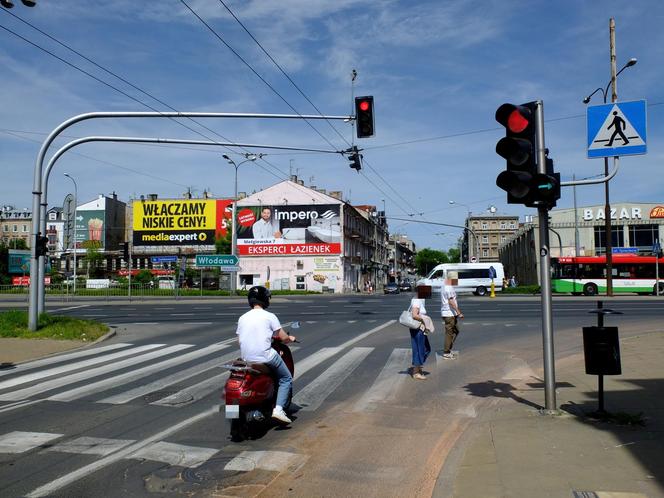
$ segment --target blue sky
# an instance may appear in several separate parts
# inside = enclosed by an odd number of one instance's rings
[[[661,140],[664,130],[664,4],[659,0],[626,2],[610,1],[481,1],[223,0],[304,93],[325,115],[351,114],[351,69],[357,69],[355,95],[375,95],[376,137],[357,141],[367,163],[359,176],[340,155],[267,151],[266,160],[240,166],[239,190],[251,193],[296,173],[309,185],[341,191],[355,204],[385,205],[389,216],[463,225],[467,207],[450,205],[449,200],[468,205],[473,213],[483,213],[493,204],[501,214],[535,214],[535,210],[506,204],[504,193],[494,184],[505,163],[494,153],[495,143],[503,134],[494,118],[495,109],[504,102],[544,101],[547,146],[563,181],[597,175],[603,171],[603,160],[586,160],[584,96],[610,80],[608,18],[615,17],[618,68],[634,56],[639,64],[624,71],[618,81],[619,100],[648,99],[648,155],[622,158],[620,174],[611,181],[611,202],[664,202],[664,147]],[[141,111],[149,109],[13,35],[10,30],[158,110],[168,107],[104,72],[17,19],[14,14],[179,111],[294,113],[284,100],[304,115],[317,113],[218,0],[185,0],[188,5],[281,95],[275,93],[178,0],[152,2],[71,0],[40,3],[33,9],[19,3],[10,11],[0,10],[0,62],[3,90],[0,94],[0,203],[30,208],[35,157],[47,133],[69,117],[89,111]],[[73,187],[65,172],[77,179],[81,201],[115,191],[122,200],[155,192],[161,197],[181,197],[189,187],[199,197],[205,189],[220,198],[233,195],[233,168],[220,157],[229,149],[118,144],[85,144],[62,156],[51,174],[49,201],[56,206]],[[336,121],[337,134],[326,122],[313,123],[325,140],[303,121],[205,120],[206,129],[185,120],[206,137],[165,119],[92,121],[70,128],[56,145],[84,135],[108,135],[221,140],[341,150],[352,140],[351,126]],[[419,247],[447,248],[456,244],[458,229],[390,221],[391,230],[409,235]],[[576,189],[580,206],[604,203],[603,185]],[[572,190],[564,187],[559,207],[572,206]],[[598,93],[592,103],[602,103]]]

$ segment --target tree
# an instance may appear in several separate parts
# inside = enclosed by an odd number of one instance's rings
[[[93,246],[89,246],[86,250],[86,257],[88,278],[96,278],[100,277],[104,273],[101,267],[101,263],[104,259],[104,255],[100,252],[98,248]]]
[[[142,269],[133,277],[132,282],[132,283],[141,284],[146,284],[152,281],[153,277],[152,272],[148,269]]]
[[[461,261],[460,258],[460,252],[458,248],[454,248],[454,247],[449,249],[447,253],[448,257],[450,263],[456,263]]]
[[[436,265],[450,262],[448,256],[445,252],[426,248],[419,251],[415,259],[417,270],[420,275],[427,275]]]
[[[232,248],[232,224],[231,220],[226,220],[226,235],[224,236],[217,237],[215,241],[215,249],[217,254],[231,254]]]

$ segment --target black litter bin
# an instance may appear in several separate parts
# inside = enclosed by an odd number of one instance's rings
[[[585,363],[586,373],[593,375],[621,375],[621,370],[620,351],[619,346],[618,327],[594,327],[583,327],[583,336]]]

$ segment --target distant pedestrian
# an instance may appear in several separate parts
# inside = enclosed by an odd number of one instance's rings
[[[517,283],[516,279],[514,275],[512,275],[509,281],[509,286],[513,288],[516,287],[517,287]]]
[[[423,325],[415,329],[410,329],[412,356],[412,366],[410,369],[410,373],[413,379],[420,380],[426,380],[423,370],[423,366],[427,358],[431,351],[430,343],[426,333],[426,324],[428,322],[433,332],[433,321],[426,315],[425,300],[426,293],[423,287],[417,288],[417,297],[411,299],[410,310],[412,317]]]
[[[456,293],[453,286],[458,283],[458,273],[449,271],[446,277],[445,283],[441,290],[441,314],[445,330],[445,340],[443,354],[443,358],[448,359],[453,359],[452,348],[459,333],[458,320],[464,318],[463,314],[460,310],[458,306]]]

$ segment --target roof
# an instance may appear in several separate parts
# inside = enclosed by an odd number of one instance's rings
[[[296,205],[309,204],[343,204],[343,202],[331,196],[289,180],[285,180],[255,193],[243,199],[238,201],[238,206],[271,205],[277,205],[292,204]]]

